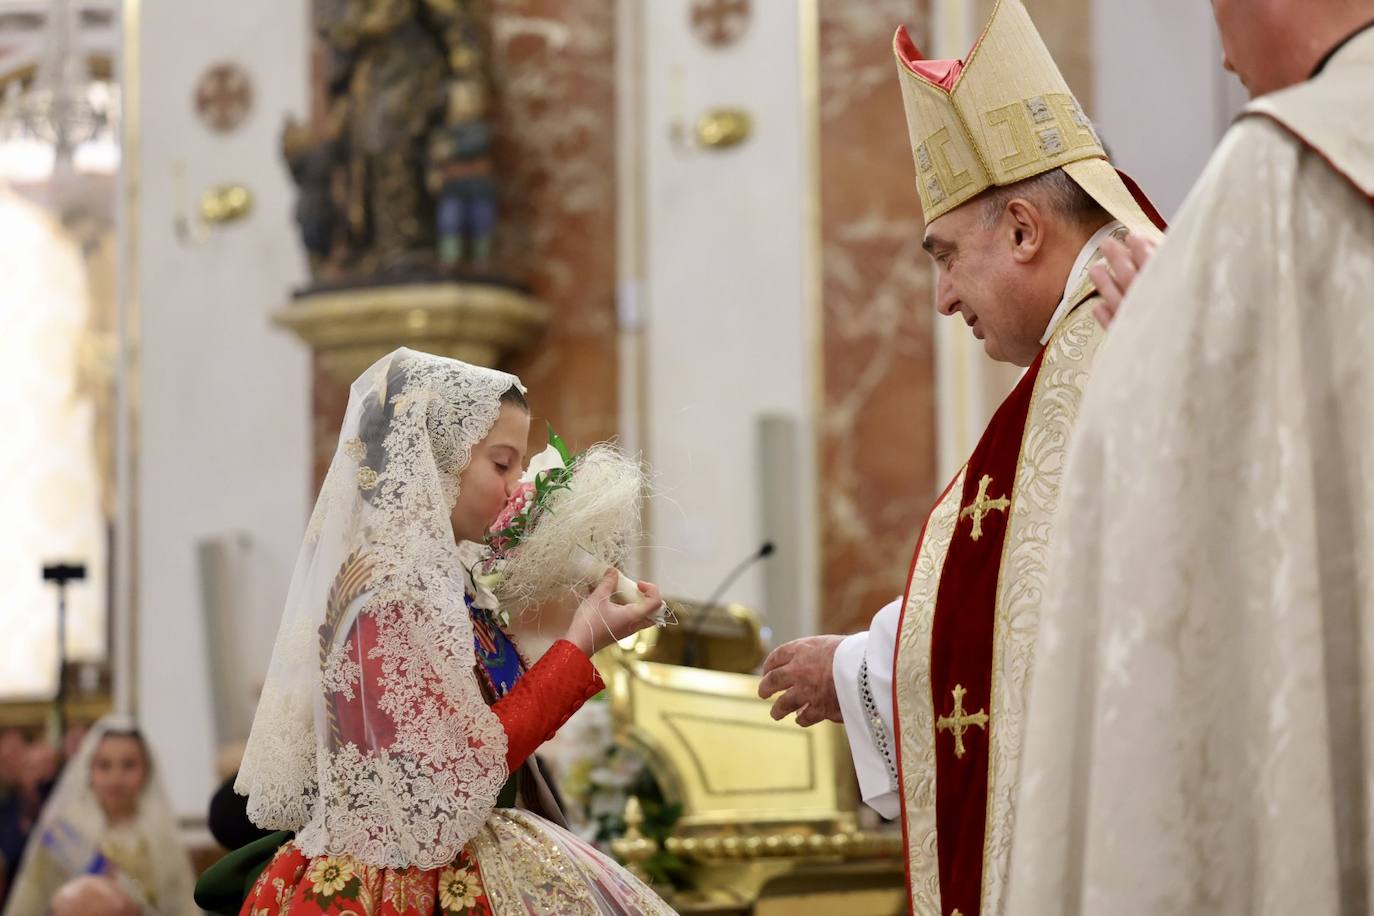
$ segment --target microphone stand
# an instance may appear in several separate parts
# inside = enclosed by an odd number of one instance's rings
[[[728,588],[748,569],[754,564],[772,555],[776,551],[773,541],[765,541],[757,550],[742,561],[733,569],[727,575],[713,591],[705,603],[698,606],[699,610],[695,619],[691,621],[684,634],[684,643],[680,664],[684,666],[695,666],[698,659],[699,636],[710,611]]]
[[[54,699],[57,740],[60,748],[66,729],[66,652],[67,586],[70,581],[84,581],[86,574],[85,564],[54,563],[44,565],[42,571],[43,580],[54,582],[57,589],[58,601],[57,628],[57,640],[58,676],[56,694]]]

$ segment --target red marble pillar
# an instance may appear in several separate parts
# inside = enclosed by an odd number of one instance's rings
[[[824,401],[820,426],[820,518],[822,557],[821,630],[838,633],[864,627],[874,612],[902,590],[915,541],[936,493],[933,297],[930,263],[921,246],[923,226],[908,135],[891,50],[892,34],[904,22],[921,43],[926,37],[928,9],[925,0],[875,0],[863,3],[823,0],[820,4],[820,193],[822,228]]]
[[[618,428],[616,320],[615,4],[601,0],[491,0],[492,70],[497,138],[496,165],[502,184],[502,226],[497,255],[511,275],[523,277],[536,298],[552,306],[551,324],[541,340],[509,366],[528,385],[535,422],[532,445],[543,446],[543,419],[550,420],[574,449],[614,436]]]

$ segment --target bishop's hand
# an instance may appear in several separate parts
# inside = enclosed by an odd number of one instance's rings
[[[770,714],[776,721],[795,711],[797,724],[806,727],[821,721],[842,722],[842,714],[834,682],[833,663],[835,653],[844,636],[822,635],[802,638],[783,644],[772,651],[764,662],[762,679],[759,686],[759,696],[765,700],[781,690],[782,694],[774,703]]]

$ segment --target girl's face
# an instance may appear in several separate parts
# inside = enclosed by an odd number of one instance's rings
[[[500,415],[487,436],[473,448],[469,463],[460,475],[460,494],[451,514],[451,521],[456,541],[481,541],[516,487],[522,474],[530,426],[530,413],[519,405],[503,403]]]
[[[148,776],[148,766],[142,742],[136,736],[112,734],[101,739],[94,753],[91,764],[91,787],[108,821],[116,821],[129,818],[136,812],[137,802]]]

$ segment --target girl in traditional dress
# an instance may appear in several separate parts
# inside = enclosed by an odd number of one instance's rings
[[[48,912],[53,895],[65,883],[84,874],[104,874],[118,881],[125,893],[140,905],[142,913],[160,916],[188,916],[201,912],[192,903],[193,874],[190,860],[180,841],[177,826],[145,740],[129,718],[113,715],[102,718],[89,730],[73,758],[68,762],[33,831],[5,911],[5,916],[37,916]]]
[[[241,909],[246,916],[338,914],[573,914],[672,913],[656,895],[614,862],[558,825],[557,808],[529,758],[602,684],[589,660],[594,651],[645,626],[662,604],[656,586],[641,584],[642,599],[624,606],[608,600],[616,580],[610,573],[576,611],[567,635],[529,666],[491,608],[480,605],[460,544],[480,541],[521,478],[530,420],[521,385],[514,376],[401,348],[373,365],[353,384],[338,446],[306,535],[236,789],[248,797],[248,815],[260,826],[294,833],[260,873]]]

